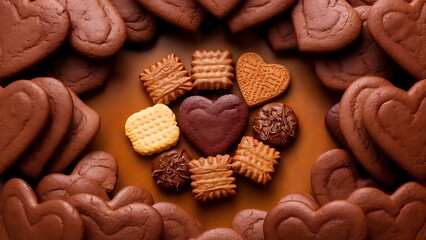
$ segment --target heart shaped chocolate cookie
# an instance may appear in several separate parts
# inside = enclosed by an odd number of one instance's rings
[[[228,15],[241,1],[242,0],[196,0],[199,4],[213,15],[218,18],[221,19]]]
[[[266,216],[264,222],[264,229],[265,239],[285,239],[324,240],[328,239],[341,240],[362,240],[366,239],[367,231],[367,225],[364,213],[359,207],[352,203],[345,201],[338,200],[327,204],[317,210],[299,201],[289,201],[280,203],[270,210]]]
[[[294,26],[296,33],[298,45],[300,50],[306,52],[314,52],[318,53],[323,52],[329,52],[340,49],[348,45],[358,37],[361,29],[361,21],[359,16],[352,6],[348,4],[345,0],[318,0],[314,1],[306,0],[300,0],[293,9],[292,16]]]
[[[28,184],[22,180],[16,178],[9,180],[4,186],[0,198],[0,219],[3,224],[0,224],[4,228],[1,232],[0,236],[7,232],[8,239],[34,239],[69,240],[82,239],[84,229],[82,220],[79,214],[71,205],[64,201],[58,200],[53,200],[38,204],[36,196]]]
[[[137,0],[141,5],[152,13],[163,19],[168,22],[181,28],[190,31],[196,31],[199,27],[204,17],[204,11],[199,5],[196,0],[184,0],[186,1],[178,0],[180,1],[172,0],[159,0],[155,1],[149,0]]]
[[[178,126],[191,143],[208,156],[215,156],[218,154],[224,154],[233,145],[239,141],[243,133],[248,122],[249,113],[246,104],[238,97],[229,93],[213,101],[201,96],[192,96],[185,99],[180,106],[177,116]]]
[[[1,135],[0,140],[0,175],[12,165],[27,149],[38,136],[45,126],[50,115],[50,103],[46,92],[38,85],[30,81],[22,80],[13,83],[4,88],[0,88],[0,131]]]
[[[0,80],[14,75],[30,67],[51,53],[60,46],[67,36],[70,24],[69,17],[63,6],[55,0],[40,0],[36,1],[24,0],[4,0],[0,2],[0,29],[2,29],[2,34],[0,34]]]
[[[88,154],[79,161],[70,175],[66,175],[57,173],[47,175],[38,184],[36,191],[38,198],[42,201],[57,199],[65,200],[71,196],[80,193],[89,193],[97,196],[105,200],[109,200],[107,193],[111,192],[115,186],[118,169],[117,163],[114,157],[105,152],[100,151],[96,151]]]
[[[426,188],[415,182],[409,182],[398,188],[392,195],[388,195],[375,188],[363,188],[356,191],[349,196],[348,201],[355,203],[363,210],[366,216],[369,227],[368,232],[368,239],[410,239],[417,240],[426,239]]]
[[[418,80],[426,78],[426,44],[423,38],[423,32],[426,31],[426,26],[424,23],[423,16],[426,12],[426,0],[415,0],[411,1],[401,0],[379,0],[373,5],[367,18],[368,27],[373,38],[388,55],[408,72]]]
[[[290,73],[284,66],[277,64],[266,64],[262,58],[257,53],[249,52],[240,56],[236,65],[236,77],[241,92],[248,106],[250,107],[264,103],[277,97],[286,90],[290,82]]]
[[[392,86],[383,87],[379,88],[367,98],[362,107],[362,120],[366,129],[369,134],[385,153],[399,166],[420,182],[426,183],[426,79],[418,82],[407,92]]]
[[[378,185],[373,179],[362,176],[359,167],[349,152],[341,149],[335,149],[324,153],[315,162],[311,171],[311,184],[313,195],[320,205],[323,205],[334,200],[344,200],[353,192],[359,188],[366,187],[377,187]]]
[[[84,239],[124,239],[128,240],[139,239],[160,239],[163,232],[163,222],[160,214],[152,207],[139,202],[132,202],[127,199],[128,194],[117,193],[113,200],[108,202],[90,194],[78,194],[71,197],[66,200],[79,211],[82,217],[85,228]],[[128,191],[124,189],[120,191]]]

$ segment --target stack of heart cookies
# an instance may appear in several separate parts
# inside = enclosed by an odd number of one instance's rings
[[[0,142],[0,155],[1,161],[0,174],[4,175],[9,168],[16,167],[24,176],[35,179],[39,178],[44,173],[64,171],[82,152],[98,132],[100,125],[100,116],[80,100],[73,92],[68,90],[60,81],[52,78],[36,78],[32,80],[21,80],[13,82],[6,87],[0,89],[0,127],[2,134]]]

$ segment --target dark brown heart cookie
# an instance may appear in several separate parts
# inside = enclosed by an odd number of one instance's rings
[[[355,7],[368,5],[372,5],[378,0],[347,0],[348,3]]]
[[[357,12],[344,0],[337,0],[333,1],[323,0],[312,1],[306,0],[300,0],[293,9],[292,16],[294,26],[296,33],[299,49],[304,52],[310,52],[321,53],[334,51],[347,46],[357,38],[361,29],[361,21]]]
[[[51,78],[36,78],[31,81],[43,88],[43,89],[49,97],[50,103],[50,118],[48,123],[41,134],[21,159],[18,167],[20,172],[26,176],[34,179],[39,177],[48,161],[54,153],[56,149],[61,143],[66,134],[73,117],[73,100],[67,88],[58,80]]]
[[[373,94],[376,90],[384,86],[392,85],[391,83],[379,77],[364,77],[351,84],[342,97],[339,109],[339,118],[340,128],[345,138],[345,141],[357,160],[367,172],[371,174],[371,176],[380,182],[388,186],[394,186],[400,181],[401,175],[399,168],[388,159],[375,144],[368,134],[366,128],[361,119],[362,113],[362,108],[363,104],[369,95]]]
[[[326,152],[317,159],[314,164],[311,171],[311,184],[313,195],[320,205],[324,205],[335,200],[345,200],[351,193],[360,188],[365,187],[378,187],[378,184],[372,179],[361,175],[361,170],[349,152],[341,149],[335,149]]]
[[[234,217],[232,223],[232,228],[242,236],[246,240],[264,240],[263,225],[264,219],[267,213],[268,212],[255,209],[246,209],[237,213]]]
[[[384,51],[378,46],[372,38],[367,27],[367,16],[371,6],[361,6],[354,9],[359,13],[363,24],[361,34],[349,47],[339,51],[328,55],[322,56],[315,61],[315,70],[319,79],[323,82],[326,87],[336,91],[344,91],[355,80],[363,76],[376,76],[390,79],[394,72],[395,66]]]
[[[149,0],[137,0],[142,6],[154,14],[168,22],[176,26],[189,31],[196,31],[199,27],[204,18],[204,11],[199,5],[196,0],[159,0],[155,1]]]
[[[426,31],[426,26],[422,18],[426,11],[426,0],[414,0],[410,1],[398,0],[378,0],[372,7],[367,19],[369,29],[372,36],[377,43],[390,57],[414,77],[418,80],[426,79],[426,44],[423,38],[423,32]]]
[[[64,139],[61,145],[56,151],[49,163],[48,172],[61,172],[67,168],[81,153],[94,138],[96,135],[100,127],[100,117],[97,112],[96,112],[88,106],[71,91],[71,95],[73,100],[74,106],[73,120],[65,138]]]
[[[72,26],[70,36],[70,43],[72,47],[83,55],[92,58],[105,58],[111,56],[120,50],[126,39],[126,26],[123,20],[113,5],[109,0],[58,0],[67,10],[69,14]]]
[[[114,5],[123,19],[126,25],[127,39],[128,40],[135,43],[144,43],[149,41],[153,39],[156,33],[157,27],[157,18],[138,4],[136,0],[110,0]]]
[[[63,6],[54,0],[41,0],[37,1],[23,0],[4,0],[0,2],[0,29],[2,29],[2,34],[0,34],[0,81],[5,78],[10,77],[34,65],[47,56],[60,46],[65,39],[68,33],[70,25],[69,17]]]
[[[410,182],[403,185],[396,190],[391,196],[375,188],[363,188],[358,190],[351,194],[348,200],[358,205],[365,213],[368,224],[368,239],[378,239],[382,240],[389,239],[410,239],[417,240],[426,239],[426,188],[414,182]]]
[[[374,141],[383,151],[388,156],[399,166],[420,182],[426,185],[426,79],[418,82],[407,92],[393,86],[384,86],[377,89],[367,98],[362,106],[362,122],[370,136]]]
[[[364,213],[359,207],[352,203],[340,200],[329,203],[318,209],[314,209],[304,203],[296,201],[291,201],[280,203],[270,210],[266,216],[264,222],[264,229],[265,239],[282,239],[327,240],[331,239],[338,240],[362,240],[366,239],[367,233],[367,225]]]
[[[118,166],[114,157],[106,152],[96,151],[88,154],[79,161],[70,175],[66,175],[57,173],[47,175],[40,181],[36,189],[37,197],[42,201],[57,199],[65,200],[71,196],[80,193],[88,193],[95,195],[104,200],[109,200],[108,193],[112,191],[116,182],[118,171]]]
[[[168,240],[180,240],[191,239],[195,238],[200,235],[204,231],[204,227],[195,219],[188,214],[185,210],[176,205],[172,203],[166,202],[158,202],[152,206],[160,213],[164,223],[164,232],[161,239]]]
[[[273,1],[257,0],[246,0],[241,3],[228,19],[228,25],[232,32],[237,32],[253,27],[262,23],[276,16],[292,6],[296,1],[294,0],[277,0]]]
[[[266,29],[266,34],[269,44],[274,51],[279,51],[297,49],[298,47],[296,35],[293,24],[290,12],[286,12],[273,20],[268,25]]]
[[[3,187],[0,197],[0,227],[4,229],[0,231],[0,235],[4,240],[25,239],[38,239],[61,240],[69,240],[82,239],[84,230],[82,219],[77,211],[71,205],[64,201],[58,200],[49,201],[39,204],[34,193],[28,184],[22,180],[17,178],[7,181]],[[4,238],[7,233],[8,237]]]
[[[89,194],[78,194],[66,199],[81,214],[84,224],[85,229],[84,236],[85,239],[119,239],[136,240],[160,239],[163,232],[163,222],[160,214],[152,207],[142,203],[127,200],[128,194],[123,194],[117,193],[115,197],[109,202]],[[120,191],[128,191],[124,189]]]
[[[324,119],[326,127],[334,139],[342,146],[346,148],[347,144],[345,143],[345,139],[342,132],[340,128],[339,117],[339,111],[340,103],[338,103],[334,105],[328,110]]]
[[[239,141],[248,122],[249,113],[248,108],[242,99],[232,94],[222,96],[214,101],[201,96],[192,96],[185,99],[181,104],[177,114],[178,125],[189,141],[206,155],[210,156],[214,156],[225,153],[233,145]]]
[[[285,202],[289,202],[293,201],[301,203],[306,205],[312,209],[318,209],[319,207],[318,203],[316,201],[311,195],[304,193],[291,193],[293,194],[289,194],[280,199],[277,205]]]
[[[225,17],[234,10],[237,5],[242,1],[240,0],[196,0],[200,5],[210,13],[217,18],[221,19]]]
[[[12,83],[5,88],[0,88],[0,131],[2,136],[0,138],[0,175],[4,173],[7,169],[15,163],[18,159],[31,145],[41,132],[46,125],[50,114],[50,104],[49,99],[46,93],[41,87],[34,83],[26,80],[20,80]]]

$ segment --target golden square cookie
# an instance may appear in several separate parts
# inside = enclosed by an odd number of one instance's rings
[[[233,159],[232,169],[236,172],[249,178],[256,182],[264,185],[272,179],[271,175],[275,170],[275,165],[278,164],[278,160],[280,157],[280,153],[273,148],[266,145],[250,136],[244,136],[241,141],[236,152],[236,154]]]
[[[200,51],[198,50],[193,53],[192,58],[192,72],[191,78],[195,87],[199,90],[209,90],[228,89],[233,85],[234,73],[232,54],[229,50],[209,50]]]
[[[193,87],[188,71],[186,71],[178,56],[172,53],[158,62],[148,68],[143,70],[140,74],[140,80],[146,88],[149,95],[155,104],[159,103],[168,104],[192,89]]]
[[[248,106],[251,107],[267,102],[281,95],[287,88],[290,82],[290,74],[287,68],[278,64],[266,64],[260,55],[252,52],[248,52],[240,56],[236,65],[236,78],[241,92]]]
[[[224,198],[235,194],[236,185],[234,183],[235,179],[233,176],[233,171],[231,167],[232,158],[228,154],[224,155],[218,155],[214,157],[210,156],[206,158],[200,158],[197,160],[193,160],[189,162],[192,184],[193,190],[192,191],[196,200],[206,201],[209,200]]]
[[[135,151],[142,155],[151,155],[165,150],[175,145],[179,138],[180,131],[177,126],[176,117],[170,108],[163,104],[157,104],[152,107],[149,107],[131,115],[127,120],[125,124],[125,132],[132,144]]]

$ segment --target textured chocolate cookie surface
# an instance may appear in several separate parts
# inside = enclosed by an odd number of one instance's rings
[[[243,1],[231,15],[228,20],[228,24],[232,32],[237,32],[242,30],[247,29],[262,23],[271,18],[286,10],[296,2],[295,0],[277,0],[273,1],[257,0],[247,0]]]
[[[70,196],[81,193],[89,193],[105,200],[109,199],[107,194],[113,190],[116,182],[118,171],[118,166],[114,157],[106,152],[96,151],[88,154],[79,161],[73,170],[70,175],[66,175],[57,173],[47,175],[42,179],[40,181],[36,189],[37,195],[41,202],[54,199],[67,200]]]
[[[181,104],[177,114],[178,125],[182,131],[191,143],[205,154],[209,156],[226,153],[227,150],[239,140],[247,124],[249,115],[248,109],[245,103],[239,97],[229,94],[221,97],[214,101],[201,96],[192,96],[185,99]]]
[[[0,232],[5,231],[0,234],[5,240],[24,239],[41,239],[64,240],[69,240],[82,239],[84,228],[82,219],[77,211],[71,205],[64,201],[54,200],[39,204],[33,191],[27,183],[20,179],[14,178],[4,184],[0,197],[0,228],[4,228]],[[4,238],[4,233],[8,237]]]
[[[172,24],[186,30],[191,31],[196,31],[199,27],[201,23],[204,18],[204,11],[199,5],[196,0],[159,0],[155,1],[149,0],[136,0],[145,8],[159,17]]]
[[[0,34],[0,81],[5,78],[10,77],[32,66],[54,51],[66,39],[70,25],[69,17],[63,6],[54,0],[31,1],[29,0],[5,0],[0,2],[0,29],[2,29],[2,34]]]
[[[237,232],[243,236],[245,240],[264,240],[263,225],[264,219],[267,213],[268,212],[255,209],[246,209],[237,213],[234,217],[232,223],[232,228]]]
[[[355,80],[364,76],[376,76],[390,79],[394,71],[394,65],[387,55],[375,42],[372,38],[367,27],[367,21],[366,21],[370,6],[355,7],[355,9],[359,14],[363,23],[361,34],[349,47],[334,53],[328,55],[322,56],[315,61],[315,68],[317,75],[327,88],[338,91],[343,91]]]
[[[257,54],[252,52],[248,52],[240,56],[236,65],[236,69],[237,81],[241,92],[248,106],[250,107],[264,103],[277,97],[283,93],[287,88],[290,82],[290,74],[287,68],[278,64],[266,64],[262,58],[262,57]]]
[[[424,186],[414,182],[410,182],[401,186],[391,195],[384,193],[378,189],[374,188],[363,188],[358,190],[351,194],[348,200],[358,205],[365,213],[369,228],[368,231],[368,239],[409,239],[418,240],[426,238],[426,190]]]
[[[407,92],[393,86],[384,86],[375,90],[365,101],[362,107],[362,120],[367,131],[376,144],[399,166],[420,182],[426,184],[426,79],[418,82]]]
[[[311,185],[313,194],[318,203],[322,205],[335,200],[345,200],[351,193],[360,188],[365,187],[377,187],[378,185],[375,181],[370,178],[362,176],[360,169],[355,160],[349,152],[341,149],[335,149],[323,153],[315,162],[311,171]]]
[[[426,11],[426,0],[420,0],[407,1],[399,0],[378,0],[372,7],[367,19],[368,27],[372,36],[377,43],[390,57],[418,80],[426,78],[426,47],[422,34],[426,29],[426,25],[423,24],[422,17]]]
[[[126,39],[126,26],[123,20],[115,8],[110,1],[94,0],[60,0],[67,10],[69,14],[71,22],[71,26],[70,42],[71,46],[83,55],[92,58],[103,58],[111,56],[120,50]]]
[[[333,105],[327,112],[324,118],[325,123],[326,127],[332,136],[341,146],[345,147],[348,145],[345,143],[345,139],[342,132],[340,128],[339,117],[339,111],[340,103],[336,103],[338,104]]]
[[[237,5],[242,1],[240,0],[196,0],[202,7],[217,18],[221,19],[225,17],[234,10]]]
[[[0,88],[0,130],[2,137],[0,137],[0,175],[16,162],[21,155],[26,151],[41,132],[46,125],[50,114],[50,103],[47,95],[43,89],[35,83],[25,80],[21,80],[12,83],[5,88]]]
[[[355,10],[344,0],[329,1],[325,0],[312,1],[306,0],[300,0],[296,5],[292,13],[292,17],[296,33],[298,45],[300,50],[306,52],[314,52],[318,53],[323,52],[328,52],[340,49],[348,45],[358,37],[361,29],[361,21],[359,16]]]
[[[267,27],[266,31],[266,35],[268,39],[269,44],[274,51],[281,51],[286,50],[297,49],[298,47],[296,35],[292,21],[291,14],[286,12],[272,21]]]
[[[218,239],[225,240],[244,240],[243,235],[242,237],[239,233],[232,229],[228,228],[214,228],[216,229],[211,229],[207,231],[206,231],[196,238],[195,240],[214,240]]]

